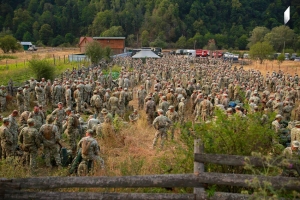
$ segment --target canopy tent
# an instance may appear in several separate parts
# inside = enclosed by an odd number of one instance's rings
[[[154,52],[149,49],[142,49],[142,50],[133,56],[131,57],[134,58],[160,58],[159,56],[154,53]]]

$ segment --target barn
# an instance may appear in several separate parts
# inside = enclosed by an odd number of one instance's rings
[[[88,43],[92,41],[96,41],[100,43],[102,47],[107,47],[107,46],[111,48],[113,52],[113,54],[120,54],[124,52],[125,46],[125,37],[81,37],[79,42],[80,52],[84,53],[85,52],[85,48]]]

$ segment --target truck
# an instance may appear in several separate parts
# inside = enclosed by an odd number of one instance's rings
[[[210,54],[209,50],[197,49],[196,50],[196,57],[206,57],[210,55]]]
[[[184,51],[183,54],[184,52],[184,57],[196,57],[196,50],[186,49],[188,50],[184,50]]]

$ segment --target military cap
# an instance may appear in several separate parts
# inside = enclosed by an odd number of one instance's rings
[[[94,90],[93,93],[96,94],[97,92],[97,90]]]
[[[137,112],[139,110],[135,109],[134,108],[134,112]]]
[[[129,89],[125,88],[123,89],[126,91]]]
[[[34,123],[34,119],[31,118],[27,120],[27,124],[29,124]]]
[[[5,88],[5,86],[3,85],[0,86],[1,88]]]
[[[69,107],[65,109],[65,112],[71,111],[71,107],[70,109]]]
[[[18,89],[18,91],[22,91],[23,90],[20,86]]]
[[[181,101],[184,101],[186,99],[183,97],[182,96]]]
[[[242,108],[238,105],[234,108],[238,109]]]
[[[226,112],[232,112],[233,111],[232,108],[227,108]]]
[[[6,122],[10,122],[10,119],[8,118],[3,118],[3,122],[6,123]]]
[[[27,85],[26,83],[25,87],[29,87],[28,83]]]
[[[61,102],[59,102],[57,103],[63,105],[63,103]]]
[[[157,111],[158,113],[162,113],[165,112],[161,109],[158,109]]]
[[[300,144],[298,141],[293,141],[292,144],[293,147],[299,148]]]
[[[282,118],[282,115],[278,114],[275,116],[275,119]]]
[[[52,115],[48,115],[46,119],[46,122],[49,124],[51,124],[54,120]]]
[[[94,132],[92,129],[87,129],[86,132],[87,133],[91,134],[92,136]]]
[[[171,105],[172,106],[169,106],[168,110],[173,109],[175,107]]]
[[[277,102],[279,100],[281,99],[278,97],[276,97]]]
[[[103,114],[107,114],[108,112],[104,107],[101,112]]]
[[[300,126],[300,121],[296,121],[295,124],[295,126]]]
[[[157,91],[158,90],[155,86],[154,90]]]

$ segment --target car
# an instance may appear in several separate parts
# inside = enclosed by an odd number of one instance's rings
[[[300,57],[295,57],[294,61],[296,62],[300,62]]]
[[[290,60],[290,54],[289,53],[285,53],[284,56],[285,56],[285,60]]]
[[[296,52],[295,54],[294,52],[290,58],[290,60],[294,60],[297,56]]]
[[[28,50],[29,51],[37,51],[37,49],[35,45],[33,45],[29,47]]]

